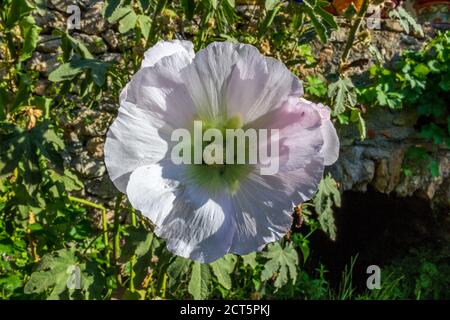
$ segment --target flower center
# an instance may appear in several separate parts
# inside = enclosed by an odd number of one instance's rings
[[[240,182],[252,169],[252,165],[248,163],[249,153],[249,149],[248,142],[243,145],[238,143],[238,139],[235,135],[231,136],[230,132],[240,129],[242,130],[243,123],[240,116],[234,116],[224,121],[202,121],[201,136],[202,136],[201,149],[202,158],[200,163],[193,161],[193,164],[188,166],[188,174],[199,186],[213,193],[222,191],[226,189],[233,194],[239,189]],[[193,160],[195,160],[195,141],[191,145]],[[246,161],[242,164],[242,160],[243,157]]]

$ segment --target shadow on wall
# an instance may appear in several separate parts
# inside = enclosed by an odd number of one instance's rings
[[[417,197],[406,197],[400,198],[369,190],[364,193],[349,191],[343,193],[342,207],[335,211],[337,234],[336,242],[331,241],[323,232],[316,232],[311,239],[312,252],[316,255],[313,259],[322,262],[329,271],[328,276],[332,285],[338,285],[341,278],[341,274],[345,267],[349,263],[352,256],[358,255],[353,274],[353,282],[356,287],[361,289],[365,288],[365,284],[368,276],[366,270],[369,265],[377,265],[381,267],[390,263],[393,259],[405,256],[411,248],[427,245],[434,246],[439,243],[438,234],[438,224],[435,220],[428,202]]]

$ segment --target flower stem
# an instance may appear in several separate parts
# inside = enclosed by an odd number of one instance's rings
[[[113,234],[114,240],[113,240],[114,262],[117,267],[119,264],[120,252],[121,254],[120,247],[120,206],[122,201],[123,195],[124,194],[120,193],[117,196],[114,209],[114,217]],[[120,271],[120,269],[118,269],[117,276],[117,281],[119,285],[122,285],[122,279]]]
[[[114,256],[115,263],[117,264],[120,257],[120,227],[120,207],[123,196],[122,193],[119,193],[116,198],[115,206],[114,211],[114,221],[113,230],[114,240],[113,244]]]
[[[135,291],[134,282],[135,274],[134,270],[134,266],[136,262],[136,255],[134,255],[131,257],[130,264],[130,277],[129,288],[130,292],[134,293]],[[137,225],[136,213],[134,208],[132,208],[131,211],[131,223],[133,227],[136,227]]]
[[[131,222],[132,226],[136,227],[137,225],[136,213],[134,208],[132,208],[131,211]]]

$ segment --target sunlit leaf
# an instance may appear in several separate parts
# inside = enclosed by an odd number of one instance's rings
[[[290,279],[294,283],[297,277],[298,259],[298,255],[291,243],[287,243],[284,248],[277,242],[268,246],[268,250],[262,254],[268,261],[265,263],[264,268],[261,274],[261,280],[266,281],[274,277],[275,278],[274,285],[277,289],[287,284]]]

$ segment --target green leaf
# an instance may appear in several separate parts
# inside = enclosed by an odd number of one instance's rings
[[[329,85],[328,90],[328,96],[332,99],[333,103],[333,109],[332,113],[336,116],[344,112],[347,106],[352,107],[356,105],[357,99],[356,91],[352,81],[349,78],[345,77],[344,78],[340,78],[335,82]]]
[[[413,74],[416,76],[421,77],[426,77],[430,71],[430,69],[424,64],[421,63],[417,65],[414,68]]]
[[[69,299],[73,293],[77,291],[84,294],[85,298],[90,299],[100,298],[105,286],[104,276],[97,264],[91,262],[85,263],[81,262],[76,258],[74,249],[62,249],[43,256],[36,271],[32,273],[30,278],[23,290],[27,294],[48,292],[47,299],[53,300],[56,299]]]
[[[330,238],[330,239],[334,240],[336,236],[336,229],[333,212],[333,204],[340,208],[341,202],[341,196],[335,180],[328,173],[321,181],[317,192],[313,200],[315,210],[318,215],[318,220],[321,228]]]
[[[71,62],[65,63],[61,65],[52,72],[49,75],[48,79],[53,82],[59,82],[73,79],[84,70],[88,69],[93,80],[96,85],[100,87],[104,85],[106,80],[106,73],[108,69],[114,62],[106,62],[94,59],[80,59],[78,60],[72,60]]]
[[[105,11],[105,15],[109,13],[108,20],[109,23],[113,23],[118,21],[124,17],[131,12],[133,12],[133,9],[129,6],[125,6],[127,7],[115,7],[112,11],[113,7],[107,7],[108,10],[111,10],[111,12],[107,11]]]
[[[70,61],[72,62],[62,64],[59,66],[49,74],[48,79],[49,80],[53,82],[59,82],[67,80],[71,80],[74,78],[83,71],[83,68],[78,64],[73,61]]]
[[[67,33],[63,33],[62,36],[63,40],[67,40],[70,46],[75,50],[85,59],[94,59],[94,57],[89,51],[82,41],[79,40],[74,38]]]
[[[168,284],[169,288],[173,288],[179,286],[181,282],[183,276],[188,273],[190,267],[192,263],[192,261],[188,259],[176,256],[172,263],[171,262],[167,269],[167,273],[169,278]]]
[[[358,130],[360,134],[360,138],[361,140],[365,140],[366,136],[366,126],[365,121],[362,116],[361,111],[358,109],[353,109],[351,113],[351,118],[350,116],[351,121],[356,122],[358,129]]]
[[[200,300],[207,299],[209,296],[211,284],[212,282],[210,269],[209,265],[200,263],[195,261],[192,268],[191,274],[191,278],[188,285],[188,290],[196,300]]]
[[[208,1],[213,9],[216,10],[218,6],[218,1],[220,0],[208,0]]]
[[[38,267],[36,272],[32,273],[31,277],[24,287],[24,291],[26,294],[37,293],[41,293],[48,289],[52,289],[50,296],[55,298],[64,292],[67,288],[67,282],[74,266],[77,266],[77,262],[73,251],[71,250],[63,249],[52,253],[44,255]]]
[[[306,92],[317,97],[325,97],[327,93],[327,88],[326,83],[316,76],[307,76],[306,79],[307,79],[306,88]]]
[[[119,23],[119,27],[118,29],[120,33],[125,33],[135,28],[137,21],[138,16],[136,14],[131,8],[128,13],[120,19]]]
[[[390,11],[389,12],[389,17],[393,19],[397,19],[400,23],[404,30],[407,34],[410,32],[410,27],[412,27],[419,35],[423,36],[423,30],[420,24],[418,24],[415,20],[403,7],[400,6],[395,9]]]
[[[32,81],[29,75],[25,73],[20,76],[19,86],[18,90],[15,95],[15,98],[13,102],[9,111],[10,113],[14,112],[18,108],[27,103],[28,98],[30,92],[32,88]]]
[[[134,254],[138,257],[143,256],[149,252],[157,241],[153,233],[147,230],[142,227],[131,227],[127,229],[128,234],[125,238],[125,243],[122,249],[120,260],[124,262],[129,261]]]
[[[261,280],[266,281],[274,277],[275,277],[274,287],[280,288],[289,282],[290,278],[294,284],[297,277],[298,259],[298,255],[291,243],[287,243],[284,248],[277,242],[268,246],[268,251],[263,253],[263,256],[268,259],[261,274]]]
[[[196,5],[195,0],[181,0],[181,4],[182,8],[187,20],[192,20],[194,15]]]
[[[151,27],[151,19],[147,16],[143,15],[139,15],[138,18],[138,23],[141,30],[142,34],[147,41],[148,39]]]
[[[232,286],[232,283],[230,275],[234,270],[237,261],[237,257],[231,254],[227,254],[222,258],[210,264],[212,270],[218,281],[225,289],[230,290]]]
[[[433,159],[429,162],[428,167],[431,173],[434,178],[438,177],[440,172],[439,165],[438,161],[437,161],[434,159]]]
[[[268,11],[266,15],[259,28],[261,35],[264,35],[267,31],[270,26],[273,22],[274,19],[276,15],[280,9],[280,6],[276,6],[273,10]]]
[[[11,173],[21,162],[29,170],[25,176],[25,183],[31,184],[35,184],[40,181],[41,171],[39,168],[39,158],[37,157],[38,151],[57,168],[62,170],[63,166],[63,161],[60,153],[64,146],[63,142],[56,134],[48,122],[44,122],[37,125],[30,130],[24,130],[17,126],[9,127],[6,133],[1,135],[0,152],[0,160],[5,164],[2,168],[0,175],[6,175]]]
[[[338,29],[338,26],[335,20],[333,15],[323,9],[320,5],[316,5],[314,9],[314,12],[322,18],[322,20],[330,26],[330,28],[334,29]],[[327,4],[328,6],[328,1]]]
[[[10,30],[19,20],[28,15],[34,10],[34,7],[26,0],[13,0],[11,4],[11,6],[7,15],[5,16],[7,17],[6,26]]]
[[[63,174],[59,174],[57,171],[53,170],[49,170],[51,180],[56,186],[61,188],[60,194],[62,192],[68,192],[80,190],[82,189],[84,185],[83,184],[74,173],[67,169],[63,170]]]
[[[280,1],[278,0],[265,0],[265,10],[270,11],[274,9]]]
[[[42,30],[43,29],[36,25],[33,17],[29,16],[22,20],[21,27],[24,35],[23,46],[20,52],[19,61],[23,61],[31,57],[33,52],[36,48],[39,37],[39,35]]]
[[[326,43],[328,40],[327,29],[325,25],[318,19],[318,17],[311,4],[310,4],[305,0],[304,2],[305,6],[303,8],[306,13],[311,21],[317,34],[319,38],[322,43]]]
[[[122,3],[122,0],[108,0],[103,8],[103,13],[102,11],[103,17],[104,17],[109,21],[107,22],[111,23],[115,22],[118,18],[114,19],[115,18],[112,18],[115,13],[119,8]]]
[[[257,257],[256,252],[252,252],[252,253],[245,255],[241,256],[243,260],[243,265],[245,266],[249,266],[253,269],[255,269],[256,268],[258,264],[256,258]]]

